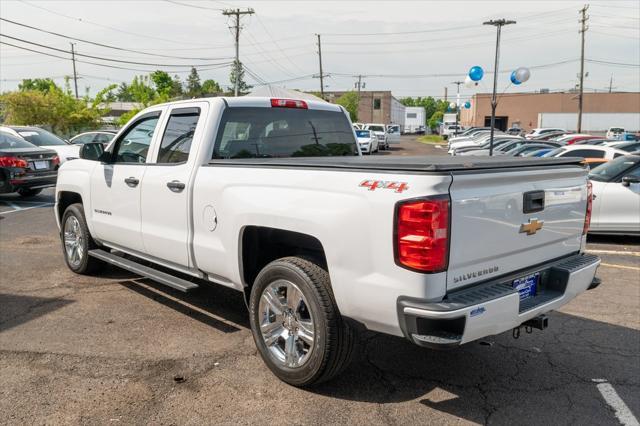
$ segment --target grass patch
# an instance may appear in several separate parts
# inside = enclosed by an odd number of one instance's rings
[[[437,144],[445,142],[445,140],[439,135],[425,135],[418,138],[419,142],[430,144]]]

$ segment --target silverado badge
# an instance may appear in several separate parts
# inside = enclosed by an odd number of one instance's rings
[[[538,230],[542,229],[544,222],[534,218],[535,219],[529,219],[528,223],[524,224],[521,224],[519,232],[522,233],[527,233],[527,235],[531,235],[536,234]]]

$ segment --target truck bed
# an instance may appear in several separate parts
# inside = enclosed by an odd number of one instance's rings
[[[431,156],[392,156],[386,157],[378,156],[354,157],[259,158],[211,160],[208,164],[214,166],[274,167],[291,168],[374,170],[401,173],[405,172],[418,173],[423,172],[430,173],[494,169],[515,169],[574,165],[581,165],[582,158],[569,157],[549,158],[497,157],[479,157]]]

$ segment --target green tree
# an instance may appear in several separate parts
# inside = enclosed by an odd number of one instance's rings
[[[163,95],[169,98],[172,96],[173,86],[173,81],[169,74],[165,71],[157,70],[150,74],[150,78],[153,83],[158,94]]]
[[[441,123],[443,119],[443,115],[444,115],[443,111],[437,111],[432,114],[428,121],[428,125],[430,129],[434,130],[438,128],[439,123]]]
[[[202,96],[202,86],[200,81],[200,77],[195,67],[192,67],[189,75],[186,81],[186,94],[189,98],[198,97]]]
[[[211,79],[207,79],[209,80],[205,80],[202,84],[202,94],[205,95],[214,95],[222,92],[222,90],[219,84],[215,81]]]
[[[157,95],[157,93],[151,85],[149,76],[135,76],[132,82],[129,87],[129,92],[131,93],[133,101],[142,104],[143,107],[146,107],[153,103]]]
[[[358,121],[358,107],[359,101],[357,92],[353,91],[349,91],[341,96],[336,100],[336,103],[344,107],[348,112],[352,122]]]
[[[183,94],[183,89],[182,82],[179,76],[177,74],[173,76],[172,85],[171,96],[174,97],[181,97]]]
[[[42,92],[48,92],[52,90],[60,89],[52,79],[48,78],[38,78],[34,79],[23,79],[22,82],[17,86],[20,91],[34,90]]]
[[[247,84],[244,79],[244,74],[245,74],[242,63],[234,60],[231,70],[230,77],[230,82],[231,84],[229,89],[233,94],[235,89],[236,81],[238,81],[238,89],[239,95],[248,93],[253,86]]]
[[[124,82],[122,82],[117,88],[117,90],[115,95],[118,101],[123,102],[132,102],[133,100],[133,96],[130,91],[130,88],[128,84]]]

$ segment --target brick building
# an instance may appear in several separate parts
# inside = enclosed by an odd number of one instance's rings
[[[391,91],[361,91],[358,112],[358,121],[363,123],[404,124],[405,107],[392,95]],[[333,91],[329,92],[325,92],[325,99],[330,102],[334,103],[339,97],[348,92],[344,91]]]
[[[511,93],[499,95],[498,104],[496,111],[496,127],[503,130],[515,125],[527,130],[541,126],[539,121],[543,114],[578,114],[578,92],[565,92],[563,93]],[[640,113],[640,92],[621,92],[619,93],[585,93],[583,103],[583,114],[607,114]],[[463,126],[489,126],[491,113],[491,93],[482,93],[474,95],[471,99],[471,108],[461,110],[460,121]]]

